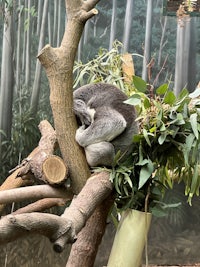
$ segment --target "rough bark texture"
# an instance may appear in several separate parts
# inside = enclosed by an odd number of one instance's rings
[[[18,176],[22,177],[27,174],[30,173],[34,174],[35,178],[44,182],[48,182],[47,171],[44,175],[43,170],[43,164],[48,158],[52,156],[56,143],[57,140],[55,131],[48,121],[44,120],[39,124],[39,128],[42,136],[40,140],[38,145],[27,158],[23,160],[21,166],[20,164],[20,168],[22,165],[24,167],[19,171]],[[62,168],[62,180],[61,182],[65,180],[67,173],[66,167],[65,167],[63,161],[62,163],[62,158],[58,161]],[[55,156],[55,165],[51,165],[54,166],[54,173],[56,172],[55,167],[56,169],[56,162],[58,162],[57,158]]]

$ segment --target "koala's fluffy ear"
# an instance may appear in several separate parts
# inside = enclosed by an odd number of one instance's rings
[[[79,118],[82,124],[83,125],[87,126],[91,124],[91,117],[88,111],[86,103],[83,100],[79,99],[74,99],[74,105],[73,107],[75,115]]]

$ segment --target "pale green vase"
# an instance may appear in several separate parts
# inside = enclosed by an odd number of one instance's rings
[[[146,241],[151,221],[152,214],[130,209],[122,213],[122,216],[118,226],[114,241],[108,263],[107,267],[140,267],[142,256]]]

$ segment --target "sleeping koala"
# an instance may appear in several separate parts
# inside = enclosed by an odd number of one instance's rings
[[[134,134],[138,133],[138,124],[135,122],[136,116],[135,108],[133,106],[123,103],[128,97],[116,87],[109,84],[99,83],[97,84],[91,84],[83,86],[74,91],[73,95],[74,101],[74,112],[80,127],[77,129],[75,138],[80,146],[84,147],[88,164],[92,167],[101,166],[112,166],[115,154],[119,151],[127,157],[131,152],[131,146]]]

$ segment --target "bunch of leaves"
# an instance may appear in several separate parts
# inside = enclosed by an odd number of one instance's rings
[[[100,47],[98,54],[95,58],[88,62],[84,64],[81,62],[76,62],[74,68],[73,73],[74,71],[74,88],[81,86],[85,84],[101,82],[110,83],[117,86],[122,89],[124,90],[124,86],[121,67],[122,65],[122,59],[119,51],[122,47],[122,44],[117,41],[113,44],[113,48],[109,51]]]
[[[193,93],[189,94],[187,90],[183,89],[177,97],[170,89],[168,84],[163,84],[153,93],[150,86],[140,78],[134,75],[133,80],[134,94],[125,102],[136,107],[138,111],[138,122],[140,126],[140,130],[138,134],[133,137],[133,153],[127,162],[117,164],[115,168],[111,172],[111,180],[114,183],[117,194],[117,200],[122,208],[133,208],[153,211],[158,204],[166,208],[167,207],[160,202],[167,188],[172,188],[175,182],[179,183],[183,180],[185,187],[185,193],[188,197],[190,205],[193,195],[199,195],[200,184],[199,167],[199,158],[200,116],[200,101],[198,98],[200,95],[200,88],[196,89]]]

